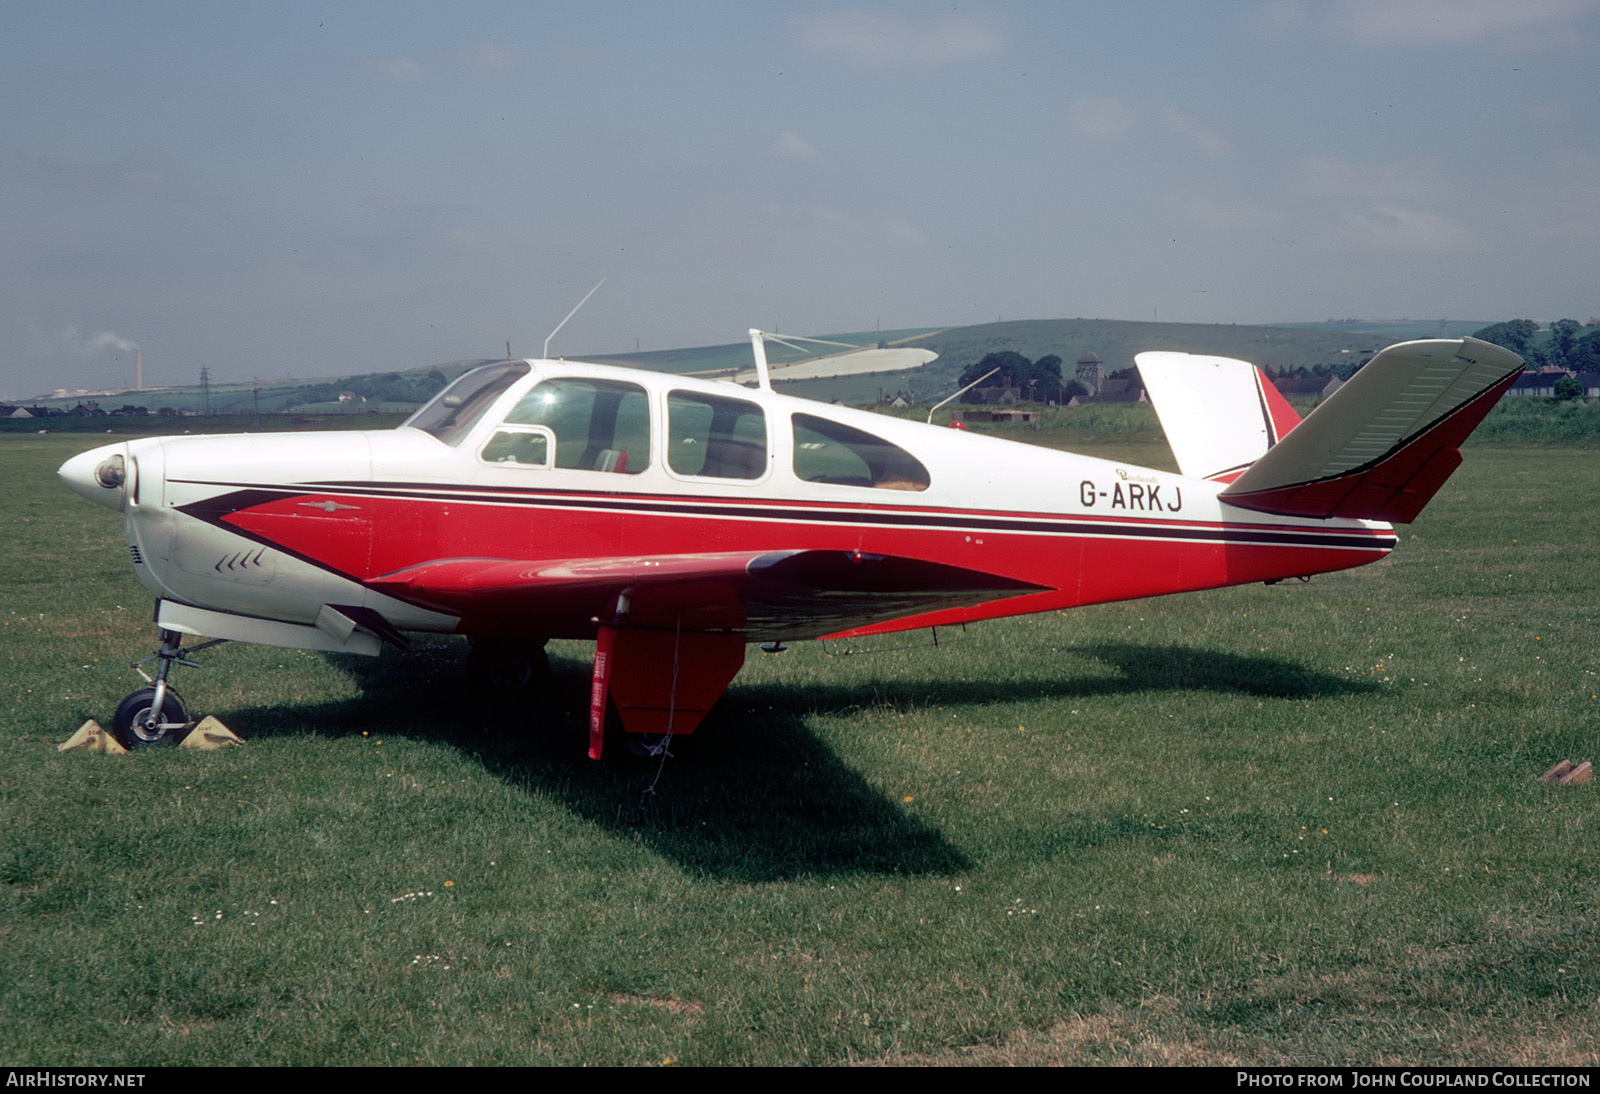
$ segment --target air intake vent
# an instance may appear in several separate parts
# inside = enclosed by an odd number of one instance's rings
[[[130,544],[129,549],[130,557],[132,562],[137,565],[143,563],[142,555],[137,545]]]

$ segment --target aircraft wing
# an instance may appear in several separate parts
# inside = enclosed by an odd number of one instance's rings
[[[545,561],[464,558],[435,561],[397,571],[367,583],[380,592],[461,616],[463,631],[486,626],[575,637],[592,631],[594,623],[613,621],[624,593],[629,627],[743,633],[752,639],[808,638],[911,615],[1041,591],[1043,587],[989,573],[912,558],[841,550],[777,550],[765,551]]]
[[[875,373],[902,371],[921,367],[936,359],[938,354],[929,350],[913,347],[889,347],[885,348],[866,348],[851,352],[794,362],[778,362],[769,366],[771,380],[778,382],[832,378]],[[735,383],[755,382],[758,378],[755,368],[738,372],[733,378]]]

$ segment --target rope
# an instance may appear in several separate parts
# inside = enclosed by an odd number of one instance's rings
[[[642,788],[639,799],[629,824],[635,826],[643,824],[643,813],[646,799],[654,795],[663,773],[667,758],[671,755],[669,748],[674,732],[673,722],[676,711],[675,700],[679,669],[679,655],[681,644],[681,615],[676,618],[672,675],[672,684],[669,694],[669,700],[667,732],[654,748],[659,760],[657,770],[649,783]]]

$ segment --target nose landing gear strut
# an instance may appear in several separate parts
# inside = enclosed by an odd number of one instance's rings
[[[222,643],[227,639],[213,639],[188,648],[181,647],[183,634],[163,628],[160,632],[161,646],[157,652],[135,663],[133,667],[150,686],[131,693],[119,704],[113,719],[113,734],[122,745],[130,749],[154,744],[180,736],[193,726],[181,699],[168,685],[168,677],[173,664],[197,668],[204,667],[189,659],[190,655]],[[153,679],[140,666],[156,658],[161,662]]]

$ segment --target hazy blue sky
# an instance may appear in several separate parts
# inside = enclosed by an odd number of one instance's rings
[[[568,355],[734,341],[752,324],[799,334],[1064,315],[1231,323],[1358,317],[1578,318],[1599,314],[1600,176],[1600,11],[1595,0],[1245,0],[1226,2],[768,3],[157,3],[7,0],[0,8],[0,396],[132,382],[134,342],[143,347],[146,385],[193,382],[203,364],[224,380],[377,371],[501,353],[536,354],[546,334],[603,274],[611,279],[551,347]]]

